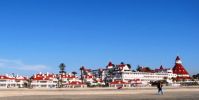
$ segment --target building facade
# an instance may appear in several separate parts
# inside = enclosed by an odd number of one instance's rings
[[[16,76],[5,74],[7,75],[0,75],[0,88],[23,88],[27,87],[28,82],[27,81],[28,78],[26,77],[16,75],[18,76]]]
[[[69,88],[82,87],[86,87],[77,76],[71,74],[63,73],[57,74],[53,74],[45,73],[47,74],[38,73],[40,74],[36,74],[32,76],[31,83],[31,87],[34,88]]]
[[[139,66],[136,71],[132,69],[131,65],[129,64],[125,64],[122,62],[119,64],[114,64],[110,61],[106,67],[94,70],[83,67],[80,68],[81,73],[80,78],[76,76],[77,72],[71,73],[65,73],[64,68],[60,67],[63,69],[60,74],[47,73],[43,74],[43,73],[34,74],[33,76],[29,78],[21,76],[7,75],[0,75],[0,88],[22,88],[26,87],[37,88],[71,88],[93,86],[100,86],[119,87],[145,86],[150,86],[151,82],[164,81],[170,84],[177,82],[186,81],[191,79],[191,78],[187,70],[185,69],[179,56],[177,56],[174,67],[172,69],[170,68],[164,68],[162,65],[158,68],[153,70],[148,67]]]

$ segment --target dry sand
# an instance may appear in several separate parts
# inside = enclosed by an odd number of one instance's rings
[[[113,88],[109,88],[101,89],[103,88],[97,89],[90,89],[86,88],[88,89],[0,89],[0,100],[199,100],[199,88],[168,88],[164,89],[165,93],[164,95],[157,95],[157,89],[155,88],[140,88],[126,89],[118,90]]]

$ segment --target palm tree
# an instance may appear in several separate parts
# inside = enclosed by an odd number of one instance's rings
[[[199,74],[194,75],[192,76],[193,78],[198,80],[199,78]]]
[[[65,71],[65,67],[66,67],[64,63],[62,63],[59,65],[60,71],[60,73],[67,73]]]
[[[57,87],[60,88],[61,88],[61,86],[60,75],[58,74],[56,74],[57,82]]]
[[[75,77],[76,76],[77,72],[73,71],[72,73]]]
[[[197,79],[199,79],[199,74],[196,75]]]
[[[98,69],[98,74],[100,79],[102,76],[102,72],[103,70],[102,69]]]
[[[66,67],[64,63],[62,63],[59,65],[60,71],[59,73],[62,74],[67,73],[65,71],[65,67]],[[58,83],[60,84],[58,84],[61,89],[63,86],[63,82],[62,77],[59,77],[58,79]]]
[[[83,84],[83,72],[85,68],[84,67],[83,65],[81,68],[80,66],[81,78]]]
[[[33,76],[28,79],[27,80],[27,87],[31,89],[32,88],[31,84],[33,79]]]

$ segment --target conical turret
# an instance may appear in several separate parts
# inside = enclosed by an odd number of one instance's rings
[[[177,56],[176,61],[175,63],[178,64],[182,64],[182,62],[179,56]]]
[[[182,62],[179,56],[178,55],[175,62],[175,66],[173,68],[173,73],[176,74],[177,74],[177,79],[178,81],[186,79],[190,79],[189,73],[188,73],[182,64]]]

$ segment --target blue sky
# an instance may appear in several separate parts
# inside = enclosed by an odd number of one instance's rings
[[[171,68],[174,66],[175,57],[178,55],[182,58],[183,64],[190,74],[194,74],[199,72],[199,64],[198,60],[199,56],[198,52],[199,50],[199,11],[198,0],[117,0],[2,0],[0,3],[0,74],[9,73],[16,73],[24,75],[31,75],[37,72],[58,72],[58,65],[63,62],[65,63],[67,72],[75,71],[79,72],[79,67],[83,65],[92,68],[105,67],[109,61],[111,61],[116,64],[121,62],[130,63],[134,70],[139,65],[148,66],[155,68],[161,65]]]

